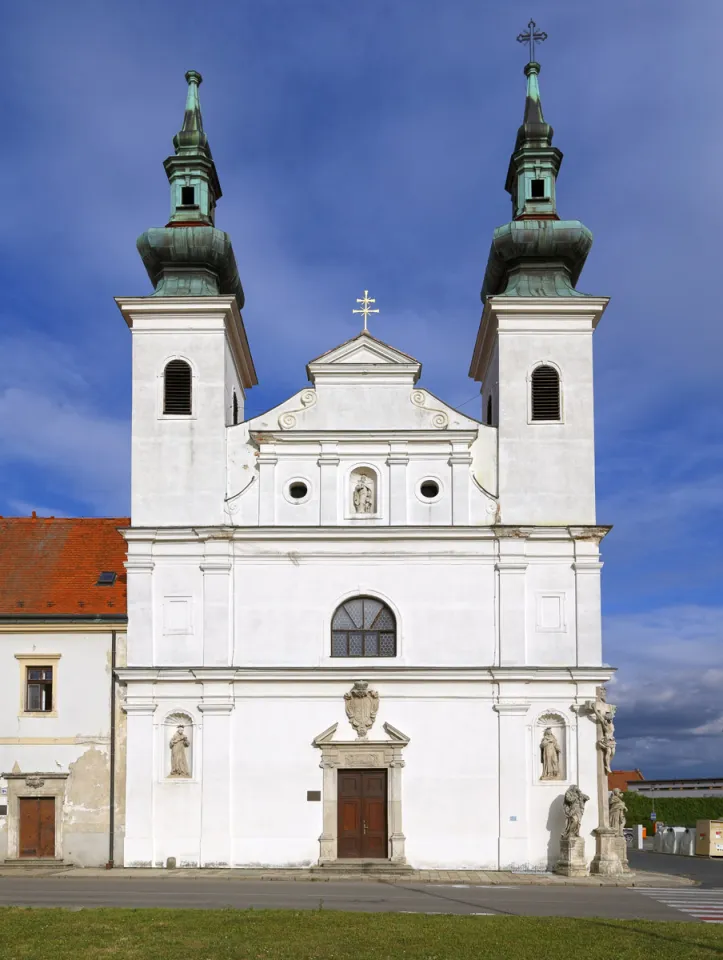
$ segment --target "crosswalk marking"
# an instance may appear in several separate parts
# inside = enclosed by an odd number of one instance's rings
[[[723,924],[723,888],[711,889],[689,888],[685,889],[675,888],[637,888],[637,891],[668,906],[686,913],[703,922]]]

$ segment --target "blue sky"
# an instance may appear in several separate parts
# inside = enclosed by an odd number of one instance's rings
[[[723,765],[723,596],[723,442],[721,432],[720,226],[723,202],[718,64],[723,8],[719,1],[613,0],[506,0],[300,0],[47,2],[7,6],[0,46],[5,77],[0,339],[0,512],[116,516],[128,510],[130,337],[111,297],[150,292],[135,246],[137,234],[168,219],[168,189],[162,165],[182,118],[187,68],[201,70],[203,115],[224,190],[216,222],[231,233],[247,298],[245,320],[261,384],[249,394],[247,413],[260,412],[305,385],[304,363],[357,331],[353,300],[368,286],[382,311],[373,332],[424,362],[423,385],[475,417],[481,412],[467,369],[480,314],[479,292],[493,228],[510,217],[503,179],[523,108],[525,51],[514,39],[532,15],[550,37],[539,50],[543,107],[565,157],[558,186],[559,211],[590,226],[596,239],[579,287],[613,299],[595,337],[599,522],[615,524],[604,544],[605,659],[621,668],[609,697],[620,704],[618,766],[640,766],[647,776],[720,775]]]

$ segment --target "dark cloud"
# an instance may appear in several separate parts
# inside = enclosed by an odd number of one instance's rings
[[[680,606],[656,609],[637,614],[606,617],[604,625],[606,656],[619,665],[619,672],[610,687],[610,699],[617,704],[616,731],[618,746],[615,764],[620,769],[640,768],[647,777],[720,776],[723,765],[723,703],[720,692],[723,681],[723,607]]]

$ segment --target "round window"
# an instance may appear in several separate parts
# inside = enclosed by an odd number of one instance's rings
[[[290,484],[288,491],[290,497],[294,500],[300,500],[307,496],[308,490],[307,484],[302,481],[295,481]]]
[[[420,486],[420,493],[423,498],[430,500],[434,499],[438,496],[440,491],[439,484],[433,480],[424,480]]]

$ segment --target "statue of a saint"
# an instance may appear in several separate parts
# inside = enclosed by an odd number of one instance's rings
[[[560,771],[560,747],[551,727],[546,727],[540,745],[540,749],[542,768],[541,780],[557,780],[561,778]]]
[[[614,733],[614,718],[616,710],[615,706],[607,703],[605,687],[600,685],[597,689],[597,698],[593,701],[587,701],[586,705],[595,718],[600,728],[600,735],[596,745],[601,751],[603,758],[604,771],[608,776],[611,772],[611,764],[616,748],[616,743]]]
[[[623,798],[623,791],[619,788],[614,788],[610,795],[609,804],[609,822],[610,826],[619,836],[623,836],[623,829],[625,825],[627,808]]]
[[[374,512],[374,491],[370,477],[365,474],[360,474],[353,491],[353,500],[354,508],[356,513],[369,514]]]
[[[178,725],[176,732],[171,739],[169,744],[171,752],[171,769],[169,775],[171,777],[190,777],[191,773],[189,768],[186,750],[190,745],[190,741],[185,734],[183,725]]]
[[[586,802],[589,800],[589,796],[585,795],[577,785],[572,785],[565,793],[563,801],[563,807],[566,819],[566,824],[565,829],[562,835],[562,839],[572,839],[580,836],[580,828]]]

